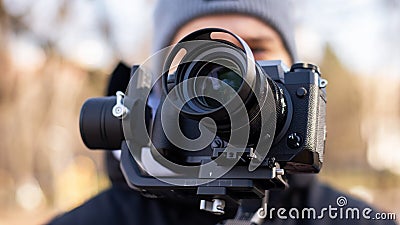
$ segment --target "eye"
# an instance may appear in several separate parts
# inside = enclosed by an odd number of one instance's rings
[[[253,53],[253,54],[257,54],[264,53],[268,51],[266,48],[262,47],[251,47],[251,49]]]

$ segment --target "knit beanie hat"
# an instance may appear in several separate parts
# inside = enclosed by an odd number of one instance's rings
[[[280,36],[286,49],[291,57],[294,63],[297,59],[296,48],[294,38],[294,27],[292,19],[292,13],[289,0],[158,0],[154,14],[154,27],[153,50],[154,52],[169,46],[179,28],[194,19],[200,17],[213,14],[235,13],[247,15],[257,18],[264,22],[273,28]]]

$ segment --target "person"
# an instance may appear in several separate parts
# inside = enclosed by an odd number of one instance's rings
[[[252,50],[256,60],[282,60],[287,66],[297,61],[293,23],[291,18],[290,3],[285,0],[166,0],[159,0],[155,9],[153,50],[156,51],[178,42],[181,38],[193,31],[203,28],[214,27],[226,29],[238,35],[246,41]],[[106,158],[108,172],[112,183],[111,187],[75,209],[53,219],[50,223],[54,225],[71,224],[121,224],[157,224],[161,225],[178,224],[242,224],[238,220],[251,218],[246,212],[255,212],[260,206],[260,200],[245,200],[240,207],[236,208],[222,216],[218,216],[204,211],[199,211],[199,202],[186,201],[164,198],[148,198],[133,189],[129,188],[119,168],[119,162],[113,154],[108,152]],[[347,201],[346,207],[360,209],[371,208],[367,204],[318,181],[315,175],[291,175],[288,179],[290,187],[283,191],[271,191],[268,206],[276,209],[281,208],[287,210],[313,207],[319,215],[323,208],[336,206],[338,214],[340,208],[337,204],[339,197]],[[349,220],[337,218],[331,218],[326,211],[324,217],[317,219],[283,219],[276,214],[268,216],[265,220],[265,224],[346,224]],[[384,221],[363,219],[360,214],[360,220],[352,219],[351,224],[396,224],[392,221]],[[375,211],[370,213],[371,217]],[[115,93],[109,90],[110,94]]]

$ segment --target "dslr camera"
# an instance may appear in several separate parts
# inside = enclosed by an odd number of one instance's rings
[[[327,81],[323,79],[317,66],[306,63],[297,63],[288,68],[280,60],[266,61],[255,61],[249,46],[238,36],[228,31],[215,28],[209,28],[196,31],[188,35],[175,45],[161,51],[141,65],[132,67],[129,72],[123,74],[125,80],[115,96],[93,98],[86,101],[82,107],[80,118],[80,128],[81,136],[86,146],[91,149],[121,149],[120,165],[129,186],[151,197],[191,198],[199,201],[201,209],[217,214],[223,214],[226,205],[238,204],[240,199],[263,198],[270,189],[282,189],[288,186],[284,174],[297,173],[318,173],[322,167],[326,136],[326,89]]]

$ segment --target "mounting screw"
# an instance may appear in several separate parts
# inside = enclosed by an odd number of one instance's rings
[[[284,169],[276,169],[276,174],[279,175],[283,176],[284,174]]]
[[[212,201],[201,200],[200,205],[200,210],[203,210],[208,211],[216,215],[222,215],[226,212],[224,211],[225,205],[225,201],[221,199],[212,199]]]
[[[301,136],[300,135],[296,133],[293,133],[289,135],[287,139],[287,143],[290,148],[296,148],[300,147],[302,140]]]
[[[224,145],[224,141],[219,138],[215,138],[211,144],[211,147],[214,148],[221,148],[225,147]]]
[[[267,166],[270,168],[271,168],[275,167],[275,163],[276,161],[275,157],[270,157],[272,158],[268,158],[267,162]]]

